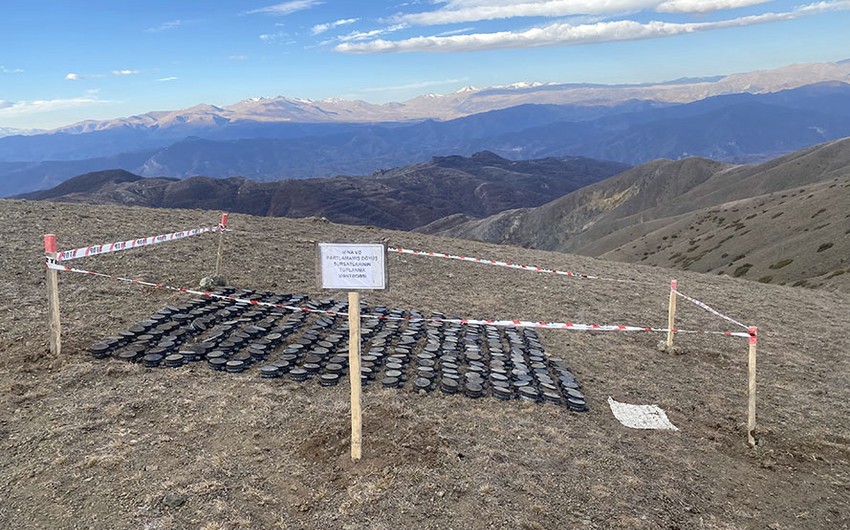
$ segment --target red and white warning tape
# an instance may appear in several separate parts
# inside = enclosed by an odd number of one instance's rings
[[[606,325],[526,321],[518,320],[472,319],[394,317],[383,315],[362,314],[360,318],[415,322],[419,321],[467,325],[479,325],[505,327],[519,327],[581,331],[616,332],[660,332],[667,333],[668,329],[648,327],[617,325]],[[244,299],[214,293],[174,287],[159,283],[121,277],[113,275],[74,268],[59,264],[56,260],[47,258],[47,268],[55,270],[79,273],[144,286],[169,290],[192,295],[247,303],[258,306],[263,306],[302,312],[325,314],[333,316],[347,316],[349,313],[315,309],[262,302],[256,300]],[[674,329],[674,333],[701,334],[712,334],[736,337],[750,337],[750,333],[738,332],[700,331]]]
[[[545,273],[579,278],[637,284],[650,285],[655,285],[648,282],[643,282],[627,279],[623,279],[607,278],[569,271],[564,271],[552,269],[531,265],[526,265],[474,257],[455,255],[437,252],[415,250],[393,247],[388,247],[388,252],[434,257],[498,266],[535,272]]]
[[[738,321],[721,313],[704,303],[682,293],[675,289],[671,289],[675,294],[694,304],[708,312],[740,327],[744,329],[749,329],[749,326],[745,325]]]
[[[178,240],[210,232],[217,232],[226,231],[226,228],[222,223],[217,226],[206,227],[180,231],[167,234],[160,235],[90,246],[59,252],[57,257],[57,261],[66,261],[95,255],[115,252],[148,246],[160,243]]]

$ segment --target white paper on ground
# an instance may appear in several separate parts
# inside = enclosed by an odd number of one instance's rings
[[[680,430],[670,422],[666,415],[665,411],[656,405],[636,405],[618,402],[609,396],[608,401],[614,417],[624,425],[631,428],[640,429]]]

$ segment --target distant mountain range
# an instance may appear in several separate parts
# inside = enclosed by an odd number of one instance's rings
[[[84,133],[120,127],[170,129],[185,129],[188,125],[203,128],[216,128],[226,123],[251,122],[330,123],[372,123],[418,121],[429,119],[449,120],[489,111],[529,104],[542,104],[610,107],[629,101],[651,101],[665,103],[685,103],[720,95],[740,93],[769,93],[821,82],[850,82],[850,59],[834,63],[796,64],[772,70],[703,78],[685,78],[661,83],[609,85],[577,83],[566,84],[548,83],[517,83],[507,86],[480,88],[467,86],[451,94],[428,94],[400,103],[373,104],[357,100],[353,101],[335,98],[320,100],[281,97],[248,99],[225,107],[203,104],[185,110],[152,112],[143,115],[113,120],[89,121],[57,129],[55,133]]]
[[[257,182],[242,178],[215,179],[201,176],[187,179],[145,178],[120,170],[92,173],[73,178],[50,190],[31,193],[23,198],[175,208],[202,208],[263,215],[296,217],[321,216],[340,223],[363,224],[554,251],[740,277],[767,283],[850,289],[850,146],[850,137],[793,153],[759,165],[733,165],[701,158],[652,161],[637,167],[582,158],[511,161],[485,151],[469,157],[437,157],[426,163],[378,172],[370,176]]]
[[[565,194],[621,172],[629,167],[623,164],[577,157],[523,161],[511,161],[483,151],[468,158],[456,156],[434,158],[429,162],[377,173],[367,177],[338,177],[322,179],[287,180],[263,183],[239,177],[220,179],[199,176],[183,180],[163,178],[144,178],[122,170],[113,170],[86,174],[68,180],[52,189],[23,195],[27,199],[134,205],[171,208],[205,208],[258,215],[295,217],[322,216],[336,222],[409,230],[453,214],[488,216],[506,209],[541,205]]]
[[[444,96],[423,96],[407,102],[381,105],[339,100],[314,101],[279,98],[249,100],[225,107],[202,105],[179,111],[154,112],[125,119],[81,123],[44,134],[0,137],[0,197],[48,188],[78,174],[120,168],[139,175],[184,178],[199,175],[221,178],[239,176],[260,180],[358,175],[429,160],[432,156],[467,155],[486,150],[510,159],[581,156],[636,165],[661,157],[677,159],[695,155],[739,164],[762,161],[805,147],[850,135],[850,60],[837,63],[797,65],[775,70],[708,79],[687,79],[652,85],[552,85],[526,84],[484,89],[471,88]]]
[[[0,127],[0,138],[8,136],[25,135],[43,134],[49,132],[41,129],[18,129],[14,128]]]

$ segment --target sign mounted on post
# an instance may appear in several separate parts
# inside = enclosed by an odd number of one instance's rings
[[[331,243],[318,243],[318,275],[322,288],[348,290],[349,348],[349,376],[351,387],[351,459],[355,462],[360,461],[362,454],[361,362],[360,305],[359,290],[378,290],[387,288],[386,245],[381,244]]]
[[[319,274],[322,288],[329,289],[356,290],[378,290],[387,289],[386,246],[382,244],[331,243],[318,243],[319,257]]]

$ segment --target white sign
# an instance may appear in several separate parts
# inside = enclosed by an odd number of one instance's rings
[[[387,280],[386,261],[386,247],[382,244],[352,244],[318,243],[321,288],[332,289],[354,290],[369,289],[386,289]]]

